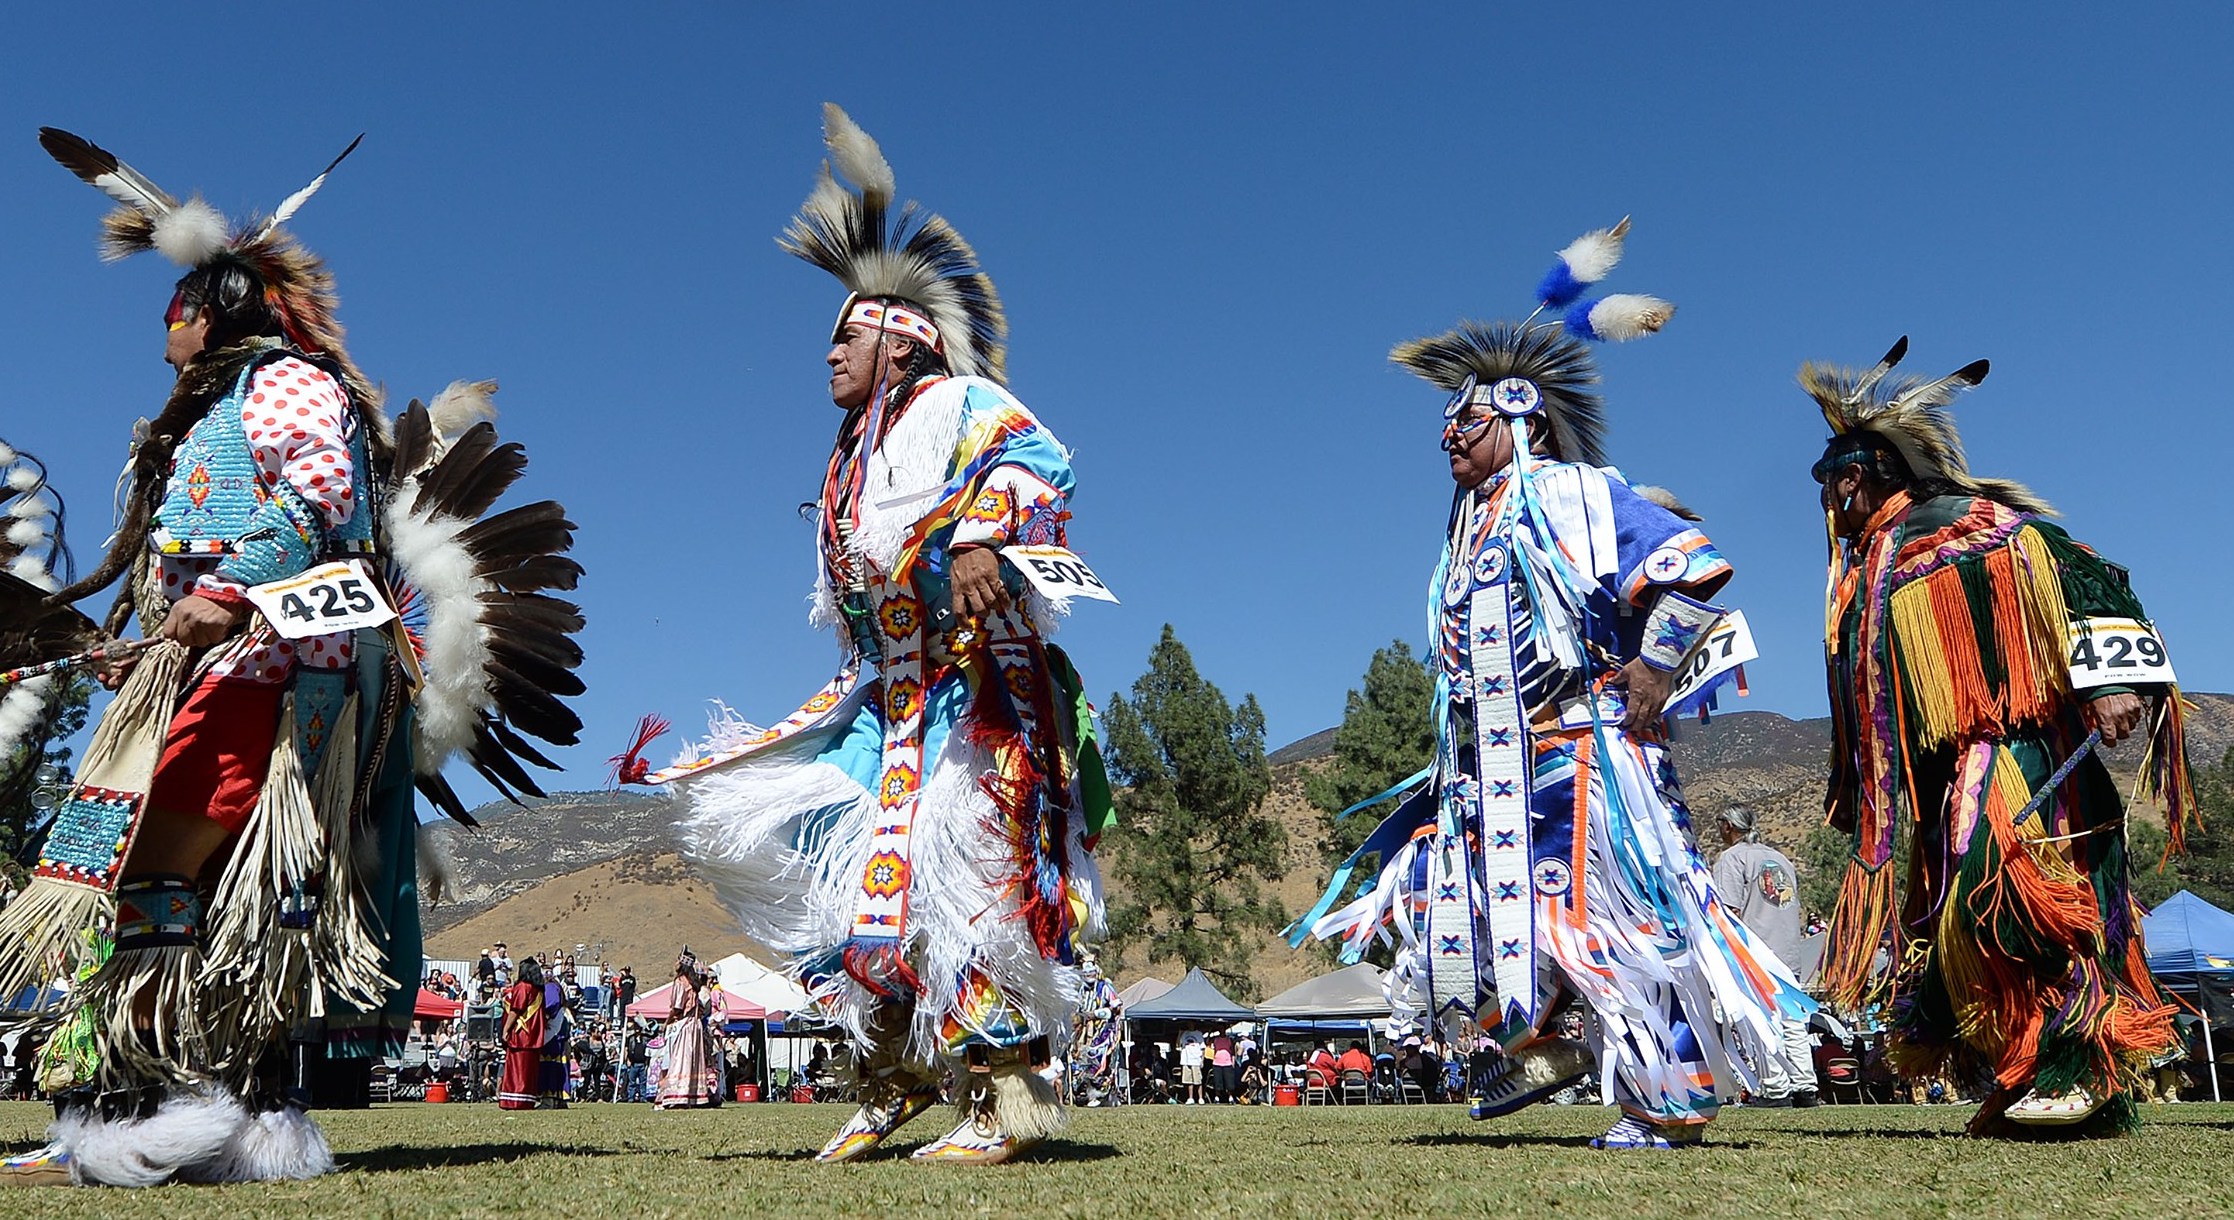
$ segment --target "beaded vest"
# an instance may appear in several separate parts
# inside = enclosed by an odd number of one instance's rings
[[[374,512],[370,495],[362,496],[349,521],[329,530],[319,512],[282,479],[267,487],[260,477],[243,421],[243,408],[254,374],[263,366],[291,356],[325,368],[321,361],[277,347],[245,364],[230,390],[191,428],[175,449],[163,499],[156,512],[149,546],[159,554],[222,556],[229,574],[250,584],[292,576],[330,553],[371,551]],[[369,484],[370,464],[366,438],[353,408],[345,415],[344,428],[353,466],[362,482]]]

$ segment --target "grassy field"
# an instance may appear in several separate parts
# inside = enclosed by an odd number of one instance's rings
[[[2234,1105],[2151,1106],[2139,1137],[2064,1146],[1968,1140],[1958,1134],[1967,1108],[1827,1107],[1811,1111],[1733,1110],[1711,1128],[1708,1148],[1671,1153],[1599,1153],[1586,1147],[1611,1114],[1596,1108],[1541,1107],[1495,1124],[1471,1124],[1459,1107],[1299,1109],[1157,1107],[1078,1111],[1070,1132],[1025,1163],[991,1169],[913,1165],[896,1153],[844,1168],[817,1166],[806,1159],[846,1113],[838,1106],[755,1105],[662,1114],[640,1106],[580,1106],[565,1112],[500,1113],[492,1106],[402,1104],[324,1116],[342,1171],[315,1183],[164,1189],[155,1197],[108,1190],[57,1190],[0,1197],[0,1216],[68,1217],[110,1215],[310,1217],[593,1216],[614,1220],[659,1216],[1042,1216],[1455,1217],[1484,1215],[1683,1216],[2219,1216],[2234,1210]],[[15,1151],[36,1143],[46,1110],[28,1103],[0,1103],[0,1141]],[[936,1113],[907,1128],[903,1149],[936,1134]]]

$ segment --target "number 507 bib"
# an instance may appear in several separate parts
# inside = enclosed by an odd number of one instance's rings
[[[353,560],[340,560],[314,567],[296,576],[248,588],[246,595],[279,635],[290,640],[379,626],[397,617],[396,611],[386,602],[377,585]]]

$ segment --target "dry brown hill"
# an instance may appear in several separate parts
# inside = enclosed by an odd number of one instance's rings
[[[756,950],[672,850],[670,804],[665,796],[599,792],[563,794],[521,810],[499,803],[475,811],[485,826],[470,832],[445,823],[428,831],[453,864],[452,897],[427,913],[429,954],[465,958],[499,939],[519,953],[603,945],[607,961],[659,973],[685,942],[704,957]],[[1689,800],[1702,815],[1741,801],[1761,811],[1765,837],[1790,851],[1819,817],[1828,728],[1824,719],[1797,721],[1769,712],[1737,712],[1681,727],[1675,747]],[[1323,765],[1333,745],[1330,730],[1277,751],[1268,812],[1286,829],[1285,875],[1271,887],[1292,918],[1309,909],[1326,877],[1317,853],[1320,815],[1302,797],[1305,769]],[[1325,970],[1327,959],[1314,950],[1292,951],[1274,935],[1262,935],[1253,973],[1264,996]],[[2198,761],[2216,761],[2234,742],[2234,696],[2198,695],[2189,728],[2190,747]],[[1151,974],[1175,981],[1184,969],[1176,963],[1151,963],[1136,949],[1118,976],[1123,983]],[[2111,761],[2121,773],[2137,765],[2137,752],[2127,748]]]
[[[710,959],[742,949],[766,960],[767,954],[741,936],[734,920],[675,853],[623,855],[534,883],[490,907],[460,919],[441,920],[445,908],[436,908],[428,921],[441,929],[428,933],[425,952],[431,957],[470,960],[497,941],[505,942],[514,956],[587,948],[580,961],[632,966],[643,979],[663,980],[683,945]]]

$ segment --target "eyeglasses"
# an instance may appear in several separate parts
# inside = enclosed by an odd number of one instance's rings
[[[1446,449],[1470,445],[1491,425],[1499,422],[1500,416],[1486,415],[1472,420],[1451,420],[1443,431],[1443,444]]]

